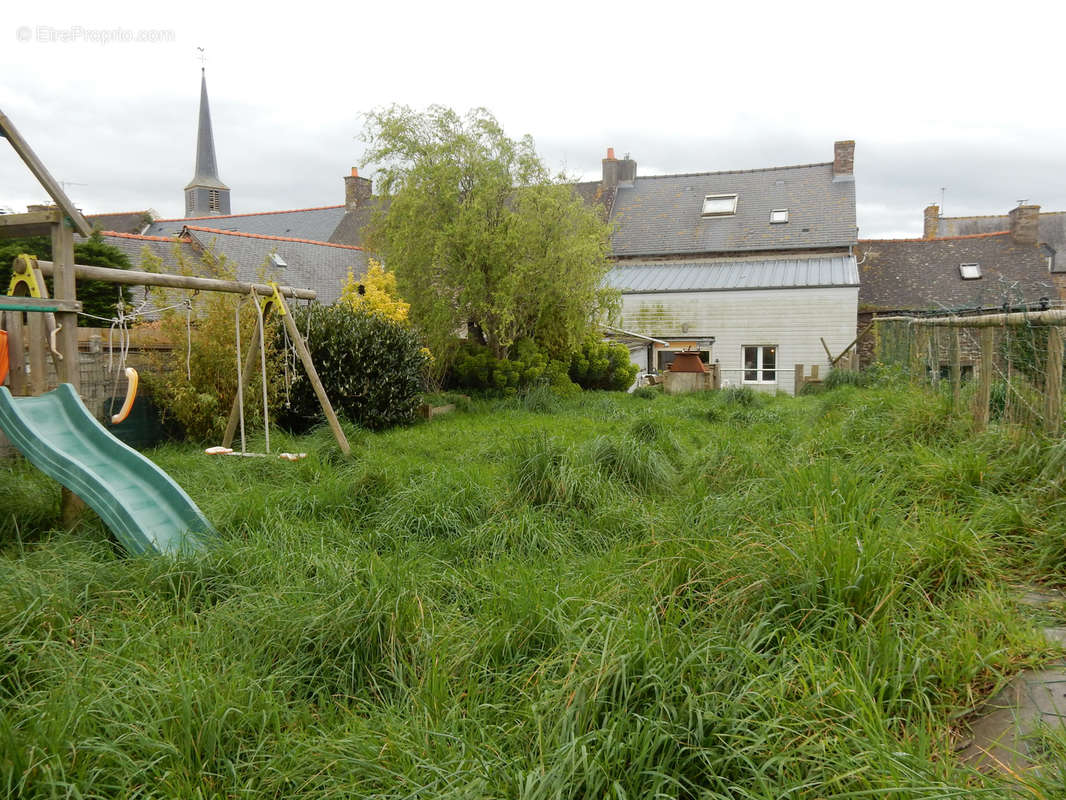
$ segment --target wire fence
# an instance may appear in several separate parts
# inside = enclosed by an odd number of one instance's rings
[[[915,381],[949,393],[958,411],[972,413],[978,429],[994,422],[1044,429],[1056,434],[1062,429],[1063,327],[1066,323],[1066,309],[1046,302],[1030,306],[1006,306],[997,310],[979,309],[935,315],[874,317],[863,342],[864,364],[877,363],[896,367]]]

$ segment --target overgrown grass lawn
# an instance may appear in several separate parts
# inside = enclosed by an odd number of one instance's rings
[[[351,430],[354,457],[342,459],[325,429],[298,441],[272,436],[275,448],[310,452],[302,463],[203,456],[194,446],[166,447],[149,454],[187,489],[220,531],[218,546],[196,559],[126,558],[95,520],[70,533],[57,531],[58,487],[21,461],[0,464],[0,796],[23,798],[759,798],[1062,797],[1065,786],[1061,766],[1025,778],[1028,788],[968,771],[953,756],[965,715],[1005,677],[1054,655],[1012,598],[1012,582],[1066,583],[1066,444],[1000,428],[976,436],[943,398],[911,390],[845,387],[819,396],[777,399],[738,393],[652,399],[591,393],[565,403],[545,394],[475,407],[408,428],[375,435]]]

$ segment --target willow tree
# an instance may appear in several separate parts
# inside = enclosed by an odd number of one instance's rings
[[[600,209],[585,205],[564,176],[553,174],[538,156],[532,138],[510,139],[490,112],[477,108],[463,116],[438,105],[421,112],[397,105],[369,114],[365,130],[366,160],[376,167],[381,203],[367,233],[367,242],[397,276],[399,293],[411,304],[411,320],[420,327],[441,368],[447,367],[456,348],[455,332],[466,328],[481,338],[501,359],[515,341],[529,336],[553,358],[565,358],[580,345],[600,314],[616,301],[616,295],[602,286],[609,265],[609,227]]]

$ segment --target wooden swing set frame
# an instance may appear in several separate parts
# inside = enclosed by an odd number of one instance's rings
[[[350,454],[350,446],[322,384],[306,344],[290,312],[286,298],[315,300],[316,292],[284,286],[78,265],[74,263],[73,238],[75,232],[88,238],[93,230],[6,115],[0,110],[0,137],[6,138],[56,204],[54,208],[18,214],[0,215],[0,238],[51,235],[53,262],[18,258],[11,288],[22,296],[0,295],[0,312],[15,323],[8,322],[11,385],[16,394],[24,394],[28,387],[35,395],[44,392],[45,345],[47,341],[59,380],[80,389],[77,316],[83,309],[76,295],[76,279],[99,280],[120,284],[227,293],[265,297],[264,319],[270,311],[280,317],[301,361],[341,452]],[[231,410],[224,445],[230,446],[241,411],[239,403],[245,387],[241,385]],[[26,386],[24,345],[22,335],[22,312],[29,312],[27,322],[30,345],[31,387]],[[260,344],[261,332],[258,326],[247,357],[250,365]],[[55,298],[48,298],[42,275],[52,276]],[[75,504],[64,490],[64,517]],[[242,373],[248,377],[254,370],[248,368]]]

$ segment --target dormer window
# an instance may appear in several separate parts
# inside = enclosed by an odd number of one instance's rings
[[[978,263],[962,263],[959,268],[961,277],[962,279],[967,280],[978,279],[982,277],[980,267]]]
[[[770,224],[781,224],[789,222],[789,210],[785,208],[783,209],[775,209],[770,211]]]
[[[706,217],[711,216],[723,216],[734,215],[736,210],[738,194],[723,194],[721,195],[709,195],[705,196],[703,204],[702,216]]]

